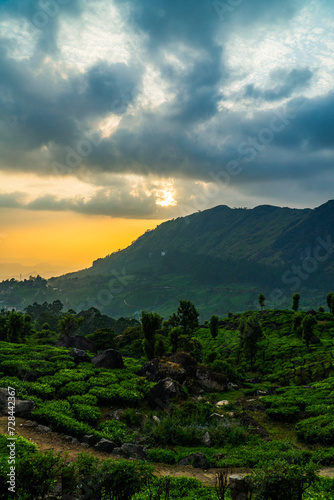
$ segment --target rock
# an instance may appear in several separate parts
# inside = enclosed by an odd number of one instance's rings
[[[116,446],[116,445],[113,441],[106,439],[103,438],[93,447],[99,451],[111,453],[114,449]]]
[[[210,446],[211,444],[211,440],[209,432],[206,432],[202,438],[202,441],[205,446]]]
[[[246,478],[240,475],[232,475],[230,476],[229,477],[229,484],[231,495],[232,500],[247,500],[248,496],[248,491],[245,479]]]
[[[86,362],[90,363],[92,361],[86,352],[86,351],[77,348],[73,348],[68,354],[70,356],[74,358],[75,363],[81,363]]]
[[[28,427],[37,427],[38,423],[37,425],[37,422],[29,420],[26,420],[23,425],[23,426]]]
[[[120,420],[121,417],[124,412],[125,411],[121,409],[117,409],[119,410],[116,410],[110,414],[111,417],[117,420]]]
[[[39,431],[44,434],[46,433],[50,433],[51,432],[51,428],[46,426],[40,425],[37,426],[38,431]]]
[[[97,349],[95,343],[88,339],[84,337],[78,335],[72,336],[65,334],[63,334],[59,340],[57,344],[57,346],[61,347],[72,348],[71,347],[86,351],[88,351],[96,353]]]
[[[238,389],[238,385],[230,382],[230,383],[227,384],[227,389],[230,390],[236,390]]]
[[[125,458],[130,458],[145,461],[147,457],[146,449],[145,447],[141,445],[137,445],[130,443],[125,443],[119,448],[114,448],[113,452],[116,454],[121,456]]]
[[[178,465],[191,465],[195,468],[208,469],[210,465],[206,457],[203,453],[197,452],[198,453],[191,454],[184,458],[178,462]]]
[[[216,403],[217,408],[218,407],[220,407],[228,405],[230,402],[227,400],[222,400]]]
[[[82,447],[87,448],[89,448],[89,445],[86,443],[82,442],[80,443]]]
[[[36,406],[34,402],[30,400],[22,400],[16,397],[15,398],[15,407],[13,407],[16,417],[27,418],[31,417],[31,413],[35,408]],[[8,416],[8,388],[0,388],[0,415],[4,416]]]
[[[185,400],[187,396],[186,395],[181,385],[177,382],[170,379],[165,379],[158,382],[149,392],[147,396],[149,404],[152,409],[161,408],[159,409],[164,409],[168,407],[170,402],[172,399],[181,400]]]
[[[69,435],[66,435],[62,436],[62,439],[65,441],[71,442],[73,438],[73,437]]]
[[[96,439],[94,435],[84,435],[82,439],[82,443],[84,443],[88,445],[89,446],[93,446],[95,444],[96,440]]]
[[[222,391],[226,390],[226,386],[227,380],[225,375],[213,371],[203,366],[199,365],[196,371],[196,380],[200,383],[201,387],[207,391]]]
[[[154,414],[153,419],[158,425],[161,423],[161,420],[155,415]]]
[[[74,444],[80,444],[80,443],[77,438],[72,438],[72,439],[71,443]]]
[[[196,372],[198,365],[198,363],[195,358],[193,358],[190,354],[183,352],[178,352],[174,354],[168,358],[173,362],[179,364],[186,372],[188,377],[194,377],[196,376]]]
[[[213,418],[217,420],[218,421],[224,420],[225,418],[225,416],[217,413],[214,413],[210,415],[210,418]]]
[[[159,360],[153,360],[148,362],[143,365],[140,371],[140,375],[146,377],[149,381],[153,382],[157,382],[164,379],[169,378],[173,379],[182,384],[185,380],[187,375],[186,371],[180,364],[164,359]]]
[[[117,351],[113,349],[108,349],[101,352],[92,358],[92,362],[97,368],[116,369],[120,369],[124,368],[123,360],[121,354]]]

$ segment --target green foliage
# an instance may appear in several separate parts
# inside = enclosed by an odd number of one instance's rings
[[[155,313],[151,313],[146,311],[142,311],[141,318],[142,325],[142,329],[144,336],[144,350],[146,355],[149,360],[154,357],[155,341],[155,336],[156,332],[161,326],[163,318],[159,314]]]
[[[304,492],[317,480],[317,467],[311,463],[304,465],[297,464],[284,461],[276,461],[265,465],[252,473],[248,480],[248,484],[252,493],[256,492],[256,498],[259,500],[302,500]]]
[[[94,427],[97,423],[101,417],[101,411],[97,408],[93,406],[86,404],[73,404],[72,407],[74,411],[75,418],[80,421],[88,424]]]
[[[266,300],[264,295],[265,294],[261,293],[258,298],[258,301],[261,308],[261,312],[263,309],[265,304],[265,300]]]
[[[219,329],[219,320],[218,316],[214,315],[212,315],[210,319],[209,326],[211,335],[214,340],[217,337]]]
[[[105,329],[100,329],[95,331],[94,333],[86,335],[86,338],[93,341],[95,344],[97,349],[100,350],[105,350],[111,348],[116,349],[117,345],[116,344],[116,335],[114,331],[110,328],[103,328]]]
[[[292,308],[295,312],[297,312],[299,307],[300,298],[300,294],[299,293],[295,293],[292,298],[293,299]]]

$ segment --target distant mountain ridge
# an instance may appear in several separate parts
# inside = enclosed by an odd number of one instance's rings
[[[96,290],[118,275],[120,280],[128,281],[106,312],[118,315],[113,308],[124,294],[123,303],[155,308],[165,309],[165,302],[175,302],[170,294],[161,292],[156,300],[150,290],[176,288],[175,297],[187,294],[187,285],[191,296],[193,287],[201,289],[204,285],[208,287],[243,285],[256,289],[270,289],[271,285],[281,286],[282,276],[292,266],[311,258],[319,243],[319,238],[327,245],[334,245],[334,199],[314,209],[294,209],[263,205],[250,209],[239,208],[232,209],[224,205],[162,223],[156,229],[146,232],[127,248],[104,258],[96,260],[91,268],[50,280],[51,284],[61,289],[68,288],[69,284],[75,288],[81,282],[82,290],[86,287]],[[333,253],[329,252],[326,259],[320,258],[315,272],[310,272],[302,286],[308,288],[314,288],[323,294],[334,278]],[[185,286],[176,283],[179,278]],[[119,312],[123,314],[124,306]]]

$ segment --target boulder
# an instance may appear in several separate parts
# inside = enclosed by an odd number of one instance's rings
[[[70,351],[69,351],[68,355],[72,357],[77,364],[80,363],[86,362],[90,363],[92,361],[86,352],[86,351],[76,348],[74,348]]]
[[[227,387],[227,379],[223,374],[215,372],[203,366],[199,365],[196,371],[196,378],[203,389],[210,391],[225,391]]]
[[[67,334],[63,334],[59,340],[57,344],[57,346],[61,347],[72,348],[71,347],[86,351],[88,351],[96,353],[98,351],[94,342],[82,336],[77,335],[73,336],[71,336]]]
[[[164,379],[169,378],[177,381],[182,384],[185,380],[187,375],[186,371],[180,364],[164,359],[159,360],[155,359],[144,364],[140,371],[140,375],[146,377],[149,381],[153,382],[157,382]]]
[[[185,400],[187,396],[186,395],[181,385],[177,382],[168,378],[158,382],[149,392],[147,396],[150,407],[153,409],[159,408],[160,409],[164,409],[168,407],[171,400],[175,399],[180,401],[181,400]]]
[[[119,352],[113,349],[108,349],[101,352],[92,358],[92,362],[97,368],[116,369],[120,369],[124,368],[123,358]]]
[[[189,354],[184,352],[178,352],[174,354],[168,358],[173,362],[178,364],[182,366],[182,367],[186,372],[188,377],[195,377],[198,364],[197,360]]]
[[[146,449],[145,447],[141,445],[137,445],[130,443],[124,443],[121,447],[113,449],[113,453],[125,458],[130,459],[128,458],[145,461],[147,457]]]
[[[191,465],[195,468],[208,469],[210,465],[208,460],[206,457],[203,453],[198,452],[189,455],[178,462],[178,465]]]
[[[88,445],[89,446],[93,446],[95,444],[96,440],[96,439],[94,435],[84,435],[82,439],[82,443],[84,443]]]
[[[96,444],[95,444],[94,448],[99,451],[110,453],[113,451],[116,446],[116,445],[113,441],[103,438]]]
[[[15,407],[13,407],[16,417],[26,418],[30,418],[32,412],[36,406],[34,402],[28,399],[26,400],[22,400],[16,397],[15,400]],[[0,388],[0,415],[4,416],[8,416],[8,388]]]
[[[229,478],[229,484],[231,495],[232,500],[247,500],[248,498],[248,489],[246,483],[245,477],[244,477],[240,475],[231,475]]]
[[[40,425],[37,426],[38,431],[44,434],[46,433],[50,433],[51,432],[51,428],[46,426]]]

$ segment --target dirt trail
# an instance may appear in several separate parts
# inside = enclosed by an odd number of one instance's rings
[[[97,451],[92,448],[87,448],[77,443],[73,443],[62,438],[59,434],[52,432],[46,433],[42,433],[35,427],[30,427],[26,425],[26,420],[20,418],[16,418],[16,434],[21,436],[36,444],[40,451],[44,452],[48,450],[52,451],[59,452],[63,455],[67,454],[69,460],[75,460],[78,454],[84,451],[88,451],[98,458],[103,459],[113,457],[110,453],[101,452]],[[217,469],[213,468],[206,471],[201,469],[196,469],[191,466],[165,465],[155,464],[155,474],[159,476],[190,477],[200,480],[203,484],[212,486],[215,484],[216,472],[222,469]],[[334,467],[326,467],[319,472],[322,477],[334,478]],[[7,417],[0,417],[0,433],[7,435]],[[231,473],[245,474],[250,472],[250,469],[240,468],[231,469]]]

